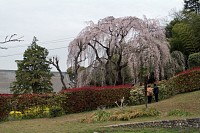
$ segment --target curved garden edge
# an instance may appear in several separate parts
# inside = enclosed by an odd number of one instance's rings
[[[164,120],[154,121],[140,122],[128,123],[112,125],[104,126],[105,127],[114,127],[112,128],[119,127],[126,127],[135,128],[150,127],[154,127],[171,128],[195,128],[200,129],[200,117],[196,118],[190,118],[186,119],[170,120]]]

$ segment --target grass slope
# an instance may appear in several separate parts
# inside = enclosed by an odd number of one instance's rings
[[[88,133],[93,133],[93,131],[97,131],[98,130],[102,131],[106,130],[108,131],[110,129],[104,129],[100,128],[100,127],[113,124],[126,123],[126,122],[119,121],[113,121],[98,123],[81,123],[80,120],[85,117],[90,115],[96,111],[91,111],[93,112],[88,112],[66,115],[61,117],[55,118],[31,119],[33,120],[10,121],[1,123],[0,124],[0,133]],[[145,121],[173,119],[182,119],[190,117],[200,117],[200,91],[196,91],[196,92],[187,93],[178,95],[166,100],[160,101],[157,103],[153,103],[147,106],[155,108],[161,112],[161,115],[156,117],[137,118],[127,122],[128,123],[133,122],[140,122]],[[178,109],[186,111],[191,113],[193,115],[189,116],[168,116],[167,113],[172,110],[175,110],[173,109]],[[148,132],[171,132],[172,129],[134,129],[135,132],[139,132],[140,133],[145,132],[148,130]],[[144,104],[139,106],[135,106],[127,107],[128,108],[136,109],[137,108],[144,108]],[[111,131],[117,133],[124,132],[128,129],[118,129],[118,131]],[[111,110],[115,110],[118,108],[113,108],[115,109],[108,109]],[[126,132],[132,132],[130,130]],[[177,130],[173,130],[174,133]],[[191,131],[194,132],[196,131]]]

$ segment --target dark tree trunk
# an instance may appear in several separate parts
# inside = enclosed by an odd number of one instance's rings
[[[106,85],[113,85],[113,76],[112,72],[111,63],[110,61],[107,61],[105,65],[105,74],[106,72],[105,77],[105,81],[106,79],[105,83],[106,81]]]
[[[51,59],[50,58],[49,63],[56,67],[56,68],[58,71],[60,75],[60,79],[63,86],[62,90],[63,89],[66,89],[67,88],[64,81],[64,77],[61,70],[60,69],[59,65],[59,61],[57,57],[54,58],[53,56],[53,60]]]
[[[147,88],[148,76],[144,76],[144,86],[145,100],[145,106],[147,109],[147,101],[148,103],[147,98]]]

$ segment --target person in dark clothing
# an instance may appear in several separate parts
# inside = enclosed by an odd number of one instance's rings
[[[154,85],[153,92],[155,97],[155,101],[158,102],[158,97],[159,89],[157,85],[155,83]]]

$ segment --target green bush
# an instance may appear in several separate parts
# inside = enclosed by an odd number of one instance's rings
[[[100,110],[93,114],[93,115],[86,118],[81,121],[83,122],[91,122],[108,121],[128,121],[128,120],[140,117],[146,117],[157,116],[161,113],[159,111],[154,108],[148,108],[146,109],[147,108],[139,110],[126,109],[120,110],[122,109],[116,110],[118,111],[111,112],[104,110]]]
[[[100,122],[109,120],[110,114],[110,112],[103,110],[98,110],[94,115],[94,121],[96,121]]]
[[[167,99],[168,98],[176,94],[176,91],[174,87],[173,89],[173,83],[174,85],[173,80],[170,81],[164,80],[158,83],[159,93],[159,100]]]
[[[49,117],[52,117],[50,118],[54,117],[58,117],[62,115],[63,115],[63,109],[61,107],[55,106],[56,107],[51,107],[49,110]]]
[[[168,111],[168,116],[190,116],[192,114],[189,112],[177,109],[173,110],[172,109],[169,113]]]
[[[129,100],[130,98],[130,103],[133,105],[139,105],[144,103],[144,87],[142,86],[138,86],[134,87],[130,92],[130,95]]]
[[[184,71],[173,77],[168,80],[162,81],[158,83],[159,91],[159,99],[165,99],[180,93],[190,92],[193,91],[200,90],[200,68],[192,68],[194,69]]]
[[[53,113],[55,109],[56,110],[54,114],[56,114],[51,116],[56,116],[60,113],[57,114],[57,113],[59,109],[58,108],[54,109],[55,107],[59,107],[62,108],[62,107],[67,101],[67,95],[63,94],[30,94],[16,95],[0,94],[0,121],[4,120],[9,117],[10,120],[17,119],[19,119],[17,117],[13,115],[11,111],[17,112],[16,111],[23,113],[22,114],[22,119],[29,119],[36,118],[49,117],[49,109],[52,108],[51,112],[52,111]],[[9,113],[9,112],[11,112],[10,116]]]
[[[8,119],[11,120],[20,120],[24,117],[23,116],[22,112],[18,111],[11,111],[9,114]]]
[[[36,106],[34,107],[33,107],[23,110],[23,118],[27,119],[38,118],[42,118],[50,116],[49,115],[49,108],[44,106]]]
[[[140,116],[141,117],[147,117],[154,116],[158,116],[160,113],[157,109],[153,108],[146,108],[148,109],[144,108],[143,108],[141,112],[142,112]]]
[[[143,117],[157,116],[161,113],[159,111],[154,108],[143,108],[145,109],[137,110],[122,110],[115,112],[110,116],[110,120],[115,121],[121,120],[125,121],[136,118]]]
[[[198,53],[194,53],[189,55],[188,60],[189,69],[190,68],[199,67],[200,65],[200,52]]]

